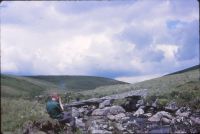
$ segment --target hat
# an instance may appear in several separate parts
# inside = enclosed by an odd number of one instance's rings
[[[53,93],[50,95],[52,100],[59,100],[59,95],[57,93]]]

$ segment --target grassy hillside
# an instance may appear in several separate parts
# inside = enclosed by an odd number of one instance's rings
[[[80,90],[90,90],[96,88],[100,86],[111,85],[121,84],[125,84],[125,82],[123,82],[112,79],[102,77],[88,76],[29,76],[26,78],[33,78],[38,80],[42,80],[45,81],[50,82],[56,85],[61,89],[75,91]]]
[[[57,86],[51,83],[44,81],[39,81],[34,79],[22,77],[10,75],[3,75],[2,73],[1,78],[1,97],[15,97],[19,98],[20,97],[27,98],[31,98],[37,95],[39,95],[43,93],[44,91],[49,89],[56,88]]]
[[[168,75],[161,77],[145,81],[133,84],[116,85],[112,86],[105,86],[99,87],[91,91],[86,91],[82,92],[83,94],[93,96],[102,96],[112,94],[119,93],[127,91],[139,89],[144,88],[149,89],[149,91],[163,92],[167,91],[171,89],[179,87],[179,86],[189,82],[196,81],[198,85],[198,83],[200,83],[198,80],[199,76],[199,68],[197,68],[191,67],[193,68],[188,68],[187,70],[174,74]],[[186,88],[189,88],[187,85]]]

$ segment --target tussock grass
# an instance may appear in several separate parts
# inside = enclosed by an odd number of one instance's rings
[[[47,114],[45,109],[45,105],[39,103],[35,101],[32,102],[28,100],[20,99],[12,99],[3,97],[2,99],[1,97],[1,130],[2,132],[9,131],[14,131],[18,128],[21,128],[24,122],[30,120],[32,121],[35,120],[43,118],[48,118],[48,114]]]

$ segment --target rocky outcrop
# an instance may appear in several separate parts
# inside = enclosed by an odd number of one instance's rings
[[[66,104],[65,103],[64,108],[71,107],[80,107],[86,105],[94,105],[99,106],[99,104],[106,100],[109,100],[107,101],[112,100],[121,99],[125,98],[138,96],[139,97],[145,97],[147,95],[148,91],[147,89],[141,89],[139,90],[135,90],[126,92],[119,94],[118,94],[107,96],[100,98],[94,98],[86,100],[85,100],[74,102],[70,104]]]
[[[148,93],[145,88],[141,90],[137,90],[115,95],[107,96],[100,98],[94,98],[87,100],[80,101],[65,105],[65,109],[66,108],[72,112],[72,116],[76,118],[76,125],[80,133],[85,134],[121,134],[144,133],[200,133],[200,127],[199,129],[200,121],[200,111],[195,112],[185,107],[178,108],[175,102],[171,102],[166,105],[161,107],[158,102],[158,100],[154,100],[153,104],[145,101],[144,102],[143,97]],[[71,130],[70,126],[63,126],[54,120],[41,120],[36,122],[28,122],[24,125],[23,130],[24,134],[40,133],[43,134],[56,134],[62,131],[64,133],[71,134]]]
[[[106,107],[102,109],[97,109],[92,112],[92,116],[107,116],[108,114],[113,115],[120,114],[118,113],[123,113],[126,111],[120,106],[113,106],[109,107]]]

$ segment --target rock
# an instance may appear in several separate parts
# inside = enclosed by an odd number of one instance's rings
[[[162,116],[163,115],[157,114],[154,115],[148,119],[148,120],[152,122],[156,122],[160,121],[160,120]]]
[[[108,125],[103,125],[103,127],[102,125],[103,129],[107,129],[108,127]]]
[[[116,106],[118,105],[114,106],[113,106],[109,108],[109,114],[115,115],[120,113],[124,113],[125,112],[124,108],[123,108],[120,106]]]
[[[116,121],[118,121],[125,117],[126,115],[124,113],[120,113],[114,116]]]
[[[84,113],[85,111],[86,110],[82,107],[78,109],[79,113]]]
[[[109,113],[109,109],[107,108],[103,108],[105,109],[97,109],[92,112],[92,116],[105,116]]]
[[[107,130],[109,126],[108,127],[108,122],[107,118],[95,116],[92,116],[87,123],[88,127],[88,132],[92,134],[102,134],[100,133],[105,134],[112,134],[112,132]]]
[[[144,115],[144,116],[149,117],[153,116],[152,115],[152,113],[147,113],[145,114]]]
[[[169,111],[170,112],[174,112],[178,110],[178,108],[176,104],[176,102],[172,102],[168,104],[165,108],[165,110]]]
[[[103,102],[99,104],[99,107],[100,109],[111,105],[111,100],[107,100],[103,101]]]
[[[164,117],[165,117],[171,120],[173,118],[169,113],[164,111],[159,111],[161,112],[158,112],[154,115],[148,119],[149,121],[153,122],[157,122],[161,121],[161,118]]]
[[[137,103],[140,98],[141,100],[141,96],[134,96],[126,98],[126,102],[123,106],[126,110],[127,111],[131,112],[137,110],[138,108],[137,107]]]
[[[167,118],[164,117],[160,120],[163,122],[167,124],[170,124],[171,122],[171,120]]]
[[[126,111],[120,106],[114,106],[110,107],[106,107],[102,109],[97,109],[92,112],[92,115],[95,116],[107,116],[108,114],[115,115],[120,113],[124,113]]]
[[[75,118],[76,120],[76,126],[79,128],[84,128],[85,127],[85,123],[83,123],[82,118],[78,119],[79,118]]]
[[[171,132],[170,127],[171,126],[159,126],[161,127],[156,127],[151,129],[148,133],[153,134],[167,134],[171,133],[170,130]]]
[[[155,102],[152,103],[152,107],[157,108],[158,99],[156,99]]]
[[[75,117],[79,117],[80,115],[78,108],[74,107],[72,107],[72,116]]]
[[[123,128],[122,124],[118,123],[116,123],[115,126],[119,131],[124,131],[126,129],[124,128]]]
[[[115,120],[115,116],[113,115],[107,115],[107,118],[112,121],[114,121]]]
[[[190,119],[196,124],[200,125],[200,118],[198,117],[196,118],[191,116]]]
[[[143,114],[144,114],[144,110],[140,108],[140,109],[137,110],[133,115],[138,117],[139,116]]]
[[[189,117],[191,113],[190,110],[190,109],[184,107],[180,108],[179,110],[177,110],[175,114],[178,116],[185,117]]]
[[[173,133],[178,134],[185,134],[188,133],[184,130],[177,130]]]
[[[144,105],[144,103],[143,99],[139,100],[138,99],[136,106],[138,109],[139,107]]]
[[[112,134],[112,132],[105,130],[99,130],[93,129],[95,130],[91,130],[91,134]]]
[[[111,126],[107,129],[111,131],[115,128]]]

